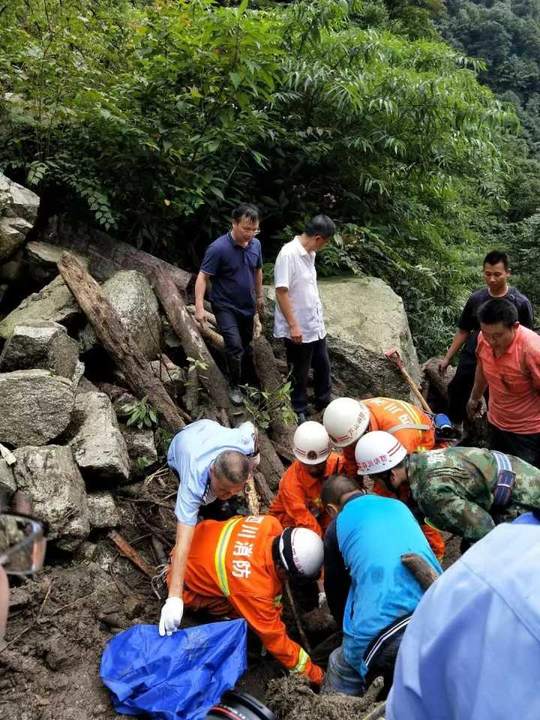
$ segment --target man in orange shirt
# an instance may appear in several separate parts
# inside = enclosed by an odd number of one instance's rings
[[[435,445],[435,429],[431,417],[415,406],[404,401],[378,397],[360,401],[349,398],[338,398],[328,405],[323,416],[323,423],[334,445],[342,448],[344,459],[344,473],[351,478],[357,478],[357,465],[355,457],[355,448],[360,437],[367,431],[384,431],[394,435],[406,449],[408,453],[432,450]],[[439,532],[419,518],[422,529],[433,551],[439,560],[443,557],[445,548],[444,540]],[[397,491],[377,480],[373,488],[375,494],[402,500],[412,509],[410,491],[404,487]]]
[[[183,599],[186,606],[194,610],[204,609],[213,614],[243,617],[260,638],[266,649],[290,671],[304,675],[313,683],[320,684],[323,677],[322,669],[314,664],[303,648],[289,638],[282,617],[281,597],[283,582],[287,577],[311,578],[319,575],[323,560],[323,541],[313,532],[304,528],[282,528],[278,520],[270,516],[238,516],[226,521],[206,520],[197,525],[187,564],[184,582]]]
[[[277,517],[283,527],[303,527],[313,530],[318,536],[322,537],[331,519],[322,507],[321,498],[322,486],[325,480],[332,475],[341,473],[343,469],[343,459],[341,455],[331,452],[329,435],[322,424],[312,421],[307,421],[299,426],[295,433],[293,441],[293,451],[296,459],[286,471],[280,481],[279,490],[269,509],[269,514]]]
[[[480,307],[478,314],[481,330],[476,351],[478,361],[473,389],[466,410],[472,416],[480,410],[483,393],[489,387],[488,417],[490,432],[490,449],[513,455],[540,468],[540,336],[519,324],[517,310],[511,302],[503,298],[489,300]]]

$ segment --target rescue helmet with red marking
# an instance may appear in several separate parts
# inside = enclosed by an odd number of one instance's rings
[[[368,427],[370,420],[370,415],[369,410],[363,402],[350,398],[338,398],[329,403],[323,414],[323,424],[327,431],[331,441],[336,447],[345,447],[350,445],[360,438],[364,433]]]
[[[324,462],[328,457],[330,453],[330,440],[327,432],[322,424],[314,421],[306,421],[299,426],[294,434],[293,443],[293,451],[296,458],[301,462],[308,465],[315,465]]]
[[[312,530],[300,527],[287,527],[280,536],[278,543],[278,555],[279,561],[288,574],[300,577],[309,578],[318,576],[323,563],[324,553],[323,543],[320,537]]]
[[[392,434],[382,431],[374,431],[367,433],[359,439],[355,449],[355,457],[358,469],[357,468],[358,475],[370,475],[382,473],[393,468],[401,463],[407,454],[407,450]]]

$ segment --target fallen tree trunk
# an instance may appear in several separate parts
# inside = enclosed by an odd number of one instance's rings
[[[149,402],[163,419],[168,428],[174,433],[184,427],[184,423],[175,405],[164,388],[162,383],[154,374],[150,365],[131,336],[124,327],[118,315],[99,285],[85,269],[79,260],[69,253],[64,253],[58,265],[59,271],[93,328],[99,341],[121,369],[133,393],[139,398],[147,397]]]
[[[261,498],[262,504],[268,508],[274,499],[274,495],[270,489],[262,472],[255,472],[254,477],[255,485],[259,495]]]
[[[423,557],[415,553],[407,553],[400,556],[403,565],[409,569],[419,583],[422,589],[425,591],[438,579],[439,575],[428,563]]]
[[[271,491],[275,493],[278,489],[280,480],[285,471],[284,465],[277,454],[272,443],[267,435],[263,431],[259,431],[258,438],[259,447],[261,459],[259,469],[266,481]]]
[[[164,309],[171,326],[181,342],[186,355],[202,363],[206,366],[204,370],[199,368],[199,378],[210,396],[218,408],[230,408],[230,402],[228,392],[228,385],[223,375],[213,359],[188,311],[184,301],[171,277],[167,274],[157,269],[152,278],[152,283],[157,296]]]
[[[278,369],[275,357],[271,345],[263,334],[253,340],[253,355],[256,372],[262,389],[272,396],[283,386],[283,378]],[[286,453],[292,457],[293,438],[295,427],[284,422],[282,415],[281,408],[270,404],[269,408],[270,414],[270,425],[272,438]]]
[[[89,271],[100,280],[106,279],[119,270],[137,270],[146,276],[149,281],[156,270],[161,270],[169,274],[179,291],[185,292],[193,279],[193,275],[171,264],[133,246],[112,238],[103,232],[86,230],[78,227],[76,232],[64,219],[59,219],[54,242],[59,245],[65,244],[68,250],[75,250],[89,259]]]

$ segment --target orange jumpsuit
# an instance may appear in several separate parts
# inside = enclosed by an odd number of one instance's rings
[[[331,520],[330,516],[323,510],[320,496],[324,481],[331,475],[342,472],[344,463],[342,456],[337,453],[331,453],[327,459],[324,475],[320,478],[314,478],[308,473],[308,467],[296,459],[286,471],[280,481],[279,490],[270,507],[268,512],[279,520],[283,527],[304,527],[312,530],[322,537]]]
[[[417,407],[404,401],[380,397],[367,399],[362,401],[369,408],[370,416],[369,431],[381,430],[392,433],[403,445],[408,453],[432,450],[435,445],[435,431],[433,423],[429,416]],[[445,544],[440,532],[431,526],[424,523],[422,529],[434,553],[439,560],[444,556]],[[373,489],[375,493],[382,496],[400,499],[407,504],[410,499],[410,491],[402,486],[399,493],[392,493],[383,483],[376,481]],[[357,469],[354,453],[355,449],[355,443],[343,449],[345,463],[344,472],[350,477],[356,477]]]
[[[291,671],[306,675],[312,683],[320,684],[324,675],[321,668],[314,664],[303,648],[288,637],[286,628],[281,618],[281,603],[282,583],[278,576],[272,555],[272,541],[283,532],[278,519],[268,516],[237,516],[225,522],[209,520],[199,523],[196,528],[188,560],[184,583],[183,599],[186,606],[195,610],[204,609],[214,614],[243,617],[260,638],[266,649]]]

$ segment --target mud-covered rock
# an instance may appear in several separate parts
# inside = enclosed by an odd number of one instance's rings
[[[158,456],[154,438],[154,432],[150,429],[139,429],[134,427],[121,424],[120,428],[126,444],[134,476],[141,475],[147,467],[157,462]]]
[[[161,323],[158,302],[148,281],[141,273],[132,270],[117,272],[103,284],[102,289],[116,311],[123,325],[130,333],[145,356],[150,359],[154,358],[160,353],[161,333]],[[85,352],[93,347],[97,342],[95,332],[88,324],[81,333],[80,338],[81,350]]]
[[[76,396],[73,414],[73,422],[70,430],[73,434],[70,442],[76,462],[86,479],[91,480],[97,479],[115,482],[124,482],[129,478],[130,464],[125,441],[119,429],[117,420],[112,405],[108,396],[100,392],[89,392]]]
[[[14,451],[17,461],[13,470],[17,488],[29,495],[32,502],[34,514],[49,524],[49,539],[54,541],[62,549],[72,551],[87,537],[90,529],[85,485],[70,448],[56,445],[50,445],[45,447],[27,446],[18,448]]]
[[[90,527],[100,529],[117,527],[120,523],[120,517],[115,504],[114,499],[111,493],[105,491],[101,492],[96,492],[88,493],[87,498]]]
[[[27,234],[32,227],[36,219],[40,200],[36,194],[0,173],[0,262],[11,256],[25,240]]]
[[[68,426],[74,402],[74,395],[71,382],[67,379],[53,374],[46,370],[32,369],[0,374],[0,442],[17,447],[30,444],[35,445],[43,445],[58,437]]]
[[[32,368],[49,370],[54,374],[73,379],[78,360],[78,343],[67,334],[65,327],[52,321],[38,321],[34,320],[16,326],[11,336],[6,343],[0,356],[0,371],[5,372]]]
[[[63,281],[62,277],[58,276],[50,283],[43,288],[37,293],[33,293],[24,300],[0,322],[0,337],[7,339],[11,336],[16,326],[33,321],[52,321],[60,323],[70,322],[80,315],[80,309],[71,292]]]

